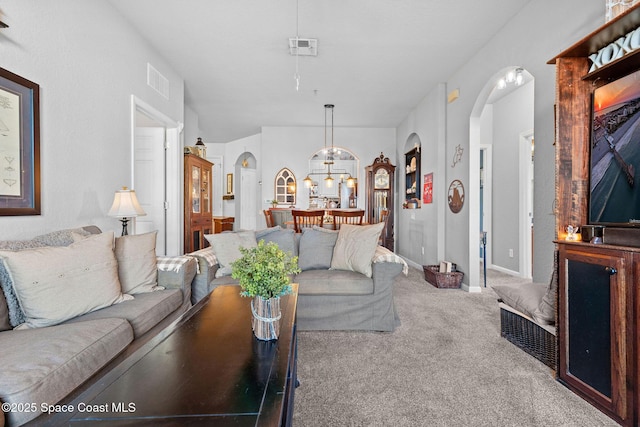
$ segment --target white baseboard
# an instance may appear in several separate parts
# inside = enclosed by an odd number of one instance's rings
[[[519,272],[508,269],[493,264],[491,265],[487,265],[487,269],[491,269],[500,272],[517,277],[521,278],[522,277],[520,273]]]

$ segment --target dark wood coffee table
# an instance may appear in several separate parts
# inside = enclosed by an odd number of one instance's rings
[[[221,286],[191,309],[168,333],[151,341],[134,353],[72,401],[75,413],[58,413],[49,420],[50,425],[74,425],[97,424],[121,426],[169,425],[246,426],[274,426],[291,424],[296,376],[296,358],[297,354],[296,325],[297,285],[293,284],[294,293],[281,298],[282,319],[280,338],[276,341],[260,341],[254,337],[251,327],[250,298],[239,297],[239,286]]]

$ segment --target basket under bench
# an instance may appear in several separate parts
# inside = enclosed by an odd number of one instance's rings
[[[535,323],[532,319],[520,312],[501,302],[499,302],[500,314],[501,336],[552,369],[556,370],[557,362],[557,350],[555,326],[541,325]]]

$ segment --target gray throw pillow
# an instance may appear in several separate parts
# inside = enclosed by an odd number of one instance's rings
[[[383,222],[371,225],[358,225],[342,224],[339,231],[337,241],[334,250],[331,266],[332,269],[353,271],[363,274],[368,277],[372,277],[372,262],[384,224]]]
[[[293,229],[283,229],[279,226],[273,226],[275,227],[268,228],[264,230],[256,231],[256,241],[264,240],[266,243],[273,242],[277,244],[280,249],[294,256],[298,256],[298,252],[294,235],[295,234]]]
[[[505,304],[530,317],[533,318],[533,314],[538,307],[547,289],[547,285],[536,283],[526,283],[528,284],[516,285],[501,285],[491,286],[498,296]]]
[[[555,251],[554,256],[554,266],[552,271],[552,275],[549,286],[538,307],[533,313],[533,319],[538,323],[544,325],[551,325],[555,324],[556,307],[558,283],[558,273],[557,275],[558,267],[558,251]]]
[[[115,240],[115,255],[118,262],[118,274],[122,289],[122,292],[132,295],[160,290],[165,288],[157,286],[156,238],[157,231],[153,231],[145,234],[118,236]]]
[[[19,327],[28,328],[51,326],[80,315],[133,298],[129,295],[123,295],[118,277],[117,262],[113,252],[113,232],[93,236],[65,247],[48,247],[19,251],[0,251],[0,257],[4,258],[7,269],[12,278],[15,293],[27,320]]]
[[[330,269],[335,245],[338,237],[338,231],[329,230],[315,226],[312,228],[303,228],[301,238],[300,236],[298,265],[302,271],[318,269]]]
[[[209,241],[219,263],[219,267],[216,273],[216,277],[230,276],[232,272],[231,264],[242,256],[239,247],[249,248],[253,248],[257,246],[255,231],[238,231],[236,232],[225,232],[217,234],[213,234],[205,235],[205,238]]]

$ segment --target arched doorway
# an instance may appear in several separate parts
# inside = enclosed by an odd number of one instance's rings
[[[486,258],[486,266],[513,275],[526,278],[531,278],[532,262],[533,160],[534,79],[527,71],[519,67],[508,67],[496,73],[487,83],[476,100],[470,119],[470,187],[480,191],[469,193],[470,213],[470,266],[481,265]],[[481,269],[476,271],[472,268],[470,274],[470,283],[484,283],[483,278],[479,277]],[[481,238],[486,231],[486,252]],[[479,279],[474,280],[475,273]],[[519,77],[516,81],[516,70]]]

